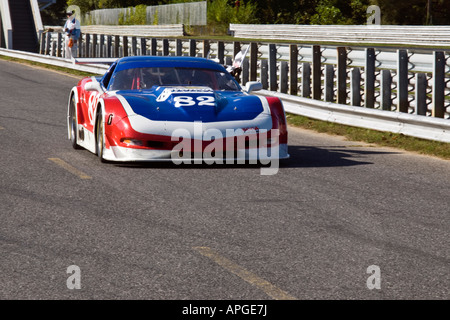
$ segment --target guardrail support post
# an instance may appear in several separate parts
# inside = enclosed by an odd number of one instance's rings
[[[105,50],[104,52],[105,46],[105,37],[102,33],[100,36],[99,51],[99,57],[105,57]]]
[[[235,42],[237,41],[233,42],[233,60],[234,58],[241,50],[241,46],[240,42]]]
[[[83,34],[81,33],[79,38],[78,41],[77,56],[80,57],[84,57],[83,48]],[[60,50],[64,50],[64,40],[63,42],[62,49]],[[62,56],[63,56],[62,52],[61,55]]]
[[[223,65],[225,61],[225,46],[223,41],[219,41],[218,44],[218,50],[217,57],[219,61],[219,63]]]
[[[288,72],[289,68],[288,63],[287,61],[283,61],[281,62],[280,71],[280,92],[283,93],[287,93],[288,91]]]
[[[444,52],[440,51],[434,52],[433,73],[433,92],[432,90],[433,102],[432,115],[433,117],[444,118],[445,112],[445,89],[446,85],[445,80],[445,73],[446,61]]]
[[[334,66],[332,65],[326,65],[325,70],[325,91],[324,96],[325,94],[325,101],[329,102],[333,102],[334,100]]]
[[[182,56],[183,54],[183,43],[181,39],[176,39],[176,56]]]
[[[57,46],[56,55],[57,57],[61,57],[62,55],[62,47],[63,49],[62,42],[62,35],[61,33],[57,33]]]
[[[97,34],[93,34],[92,52],[92,57],[95,58],[98,56],[97,53],[97,47],[98,49],[97,42]]]
[[[383,70],[382,72],[381,85],[381,104],[382,110],[391,110],[392,100],[392,78],[391,71],[389,70]]]
[[[427,110],[427,90],[428,82],[426,74],[422,73],[417,73],[416,76],[416,83],[415,94],[416,108],[415,112],[417,115],[421,115],[426,116]]]
[[[91,55],[90,49],[91,45],[90,47],[90,34],[86,34],[85,49],[85,55],[88,59],[89,58],[91,57],[90,53]]]
[[[128,55],[128,38],[127,36],[123,36],[122,43],[123,41],[122,55],[123,57],[127,57]]]
[[[312,48],[312,91],[313,99],[317,100],[321,100],[322,90],[322,80],[321,57],[321,50],[320,46],[316,45],[315,44]]]
[[[114,57],[117,58],[120,56],[120,37],[118,36],[114,36]]]
[[[162,55],[165,56],[169,56],[169,40],[167,39],[163,39],[163,51]]]
[[[261,81],[263,88],[263,89],[267,90],[269,86],[268,85],[268,60],[264,59],[265,60],[261,60]]]
[[[157,56],[157,39],[155,38],[151,38],[151,55],[153,56]]]
[[[257,69],[258,49],[258,44],[254,42],[253,41],[250,45],[250,81],[256,81],[257,79]]]
[[[352,106],[361,106],[361,73],[360,68],[354,67],[351,71],[351,102],[350,102]]]
[[[133,36],[131,39],[131,43],[132,53],[133,56],[137,56],[138,55],[137,52],[137,37]]]
[[[45,44],[46,42],[45,51],[45,55],[49,55],[50,51],[51,41],[51,34],[49,31],[46,35],[46,40]]]
[[[375,65],[376,57],[374,48],[366,48],[366,57],[364,73],[365,74],[364,89],[364,103],[366,108],[374,108],[375,104]]]
[[[249,80],[249,63],[248,59],[244,59],[242,63],[242,80],[241,78],[242,85],[244,85],[245,86]]]
[[[143,55],[143,56],[147,55],[147,43],[146,38],[142,37],[140,39],[140,43],[141,55]]]
[[[204,40],[203,43],[203,53],[202,55],[204,58],[208,58],[210,53],[210,42],[208,40]]]
[[[112,56],[112,37],[111,35],[107,35],[106,40],[106,56],[107,58],[111,58]]]
[[[301,82],[302,90],[302,97],[306,98],[310,98],[311,96],[311,65],[308,63],[303,63],[302,66],[302,84]]]
[[[189,44],[189,54],[191,57],[195,57],[197,53],[196,42],[196,40],[194,39],[190,39]]]
[[[290,48],[289,59],[289,94],[293,95],[297,95],[298,93],[298,49],[297,45],[290,45],[289,48]]]
[[[269,44],[269,90],[272,91],[277,91],[278,88],[277,83],[277,56],[276,58],[277,52],[276,45],[274,44]]]
[[[347,51],[345,47],[338,47],[337,50],[337,103],[342,104],[346,104],[347,100]]]
[[[408,77],[408,54],[406,50],[397,50],[397,56],[398,54],[397,61],[397,88],[398,92],[397,97],[398,100],[397,111],[400,112],[408,113],[409,106],[408,91],[409,82]]]

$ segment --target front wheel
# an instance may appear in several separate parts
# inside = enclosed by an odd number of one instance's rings
[[[103,115],[101,111],[100,110],[97,118],[97,122],[96,129],[97,127],[96,134],[96,148],[97,154],[101,162],[106,162],[103,156],[104,154],[105,145],[104,138],[104,126]]]
[[[76,105],[75,101],[75,97],[72,95],[70,102],[69,111],[69,131],[71,143],[73,148],[76,149],[81,149],[77,142],[77,114],[75,105]]]

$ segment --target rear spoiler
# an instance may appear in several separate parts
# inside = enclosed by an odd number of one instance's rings
[[[110,65],[114,63],[115,61],[119,59],[120,58],[76,58],[73,60],[74,64],[106,64]]]

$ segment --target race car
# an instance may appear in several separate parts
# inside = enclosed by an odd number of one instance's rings
[[[259,82],[248,82],[243,89],[224,66],[212,60],[197,57],[151,56],[134,56],[116,59],[102,77],[85,77],[70,91],[67,118],[68,136],[74,149],[84,148],[98,155],[102,162],[111,161],[131,162],[138,161],[169,161],[190,160],[213,161],[219,163],[236,161],[258,161],[288,158],[287,133],[286,117],[281,100],[276,97],[261,97],[250,93],[263,88]]]

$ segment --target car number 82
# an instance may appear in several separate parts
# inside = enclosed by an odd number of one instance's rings
[[[193,106],[197,104],[199,106],[214,106],[215,104],[215,100],[214,96],[199,96],[194,99],[193,97],[189,96],[176,96],[175,98],[174,96],[175,107],[177,108],[185,106]]]

